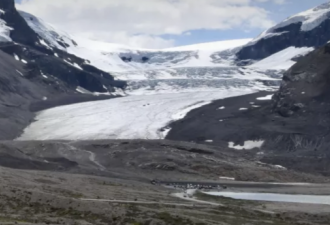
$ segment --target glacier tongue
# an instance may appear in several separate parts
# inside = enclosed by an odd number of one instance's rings
[[[169,122],[183,117],[192,109],[217,99],[252,93],[258,91],[258,89],[244,88],[216,89],[212,90],[208,89],[198,92],[160,94],[131,96],[121,98],[92,102],[82,103],[45,110],[38,114],[35,122],[25,129],[24,133],[18,140],[76,140],[99,139],[162,139],[166,134],[166,127]]]

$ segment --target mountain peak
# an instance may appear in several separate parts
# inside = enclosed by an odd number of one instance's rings
[[[292,46],[295,47],[319,47],[325,45],[330,39],[330,33],[328,32],[330,28],[330,2],[329,2],[297,14],[290,17],[270,28],[264,32],[241,49],[237,54],[238,60],[259,60]]]

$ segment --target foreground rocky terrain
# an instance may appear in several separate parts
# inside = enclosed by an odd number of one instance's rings
[[[269,182],[273,181],[282,182],[327,182],[326,177],[304,174],[276,167],[275,165],[260,163],[253,153],[247,152],[232,151],[226,147],[215,147],[183,142],[139,140],[120,140],[116,141],[112,140],[96,141],[48,141],[2,142],[0,151],[1,153],[0,165],[11,168],[20,169],[39,170],[89,174],[118,178],[133,178],[139,180],[149,181],[153,179],[172,180],[217,180],[221,177],[232,177],[237,180],[246,181],[264,181]]]
[[[312,185],[284,186],[278,185],[274,190],[267,184],[254,186],[243,182],[221,181],[218,176],[233,176],[240,180],[279,181],[318,182],[327,181],[324,177],[309,175],[285,170],[279,170],[270,165],[258,164],[250,159],[250,154],[230,151],[220,151],[216,147],[166,141],[106,141],[60,142],[1,142],[0,147],[1,152],[0,169],[0,206],[1,210],[0,217],[1,224],[101,224],[229,224],[279,224],[327,224],[329,207],[319,205],[241,201],[198,194],[194,197],[200,201],[176,198],[173,194],[184,191],[152,185],[150,181],[156,178],[162,180],[181,181],[215,182],[221,186],[225,184],[228,190],[263,191],[285,193],[314,194],[329,194],[329,184]]]

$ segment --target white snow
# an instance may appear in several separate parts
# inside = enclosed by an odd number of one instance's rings
[[[161,50],[163,51],[189,51],[204,50],[219,51],[233,48],[245,45],[246,44],[252,40],[252,39],[235,39],[233,40],[228,40],[213,42],[203,43],[191,45],[176,47],[164,49]]]
[[[243,146],[239,145],[235,145],[235,143],[234,142],[230,142],[228,143],[228,147],[231,148],[238,150],[249,150],[255,148],[261,148],[262,144],[263,146],[264,141],[262,140],[258,141],[254,141],[248,140],[249,141],[245,141]]]
[[[294,48],[296,47],[289,47],[268,57],[260,61],[249,66],[248,67],[252,68],[265,69],[272,70],[270,69],[277,70],[285,70],[289,68],[295,64],[296,62],[292,60],[294,57],[299,56],[303,56],[314,50],[314,48],[310,47]]]
[[[248,108],[240,108],[239,111],[243,111],[248,110]]]
[[[15,53],[14,55],[15,59],[18,61],[20,61],[20,59]]]
[[[13,30],[12,28],[7,26],[5,21],[1,19],[0,20],[0,42],[10,42],[13,40],[10,37],[10,31]],[[4,14],[5,13],[2,9],[2,11],[0,11],[0,13]]]
[[[47,76],[40,70],[41,75],[45,78],[48,79],[48,76]]]
[[[188,113],[194,109],[199,108],[203,106],[211,103],[211,101],[201,101],[194,103],[185,107],[179,111],[177,112],[173,115],[172,116],[172,121],[183,119],[186,115]]]
[[[262,100],[260,101],[265,100],[271,100],[273,96],[273,94],[269,95],[268,95],[264,97],[258,97],[257,100]]]
[[[220,176],[219,179],[224,180],[237,180],[235,178],[231,177],[226,177]]]
[[[39,42],[43,45],[47,47],[49,49],[53,49],[42,39],[40,39]]]
[[[74,63],[73,66],[81,70],[84,70],[76,63]]]
[[[59,57],[57,53],[55,53],[53,54],[57,57]]]
[[[206,143],[213,143],[213,140],[205,140]]]
[[[25,64],[29,63],[26,61],[27,60],[21,59],[21,63],[22,62]]]
[[[225,106],[223,106],[218,108],[221,110],[225,109]]]
[[[0,14],[5,14],[5,11],[2,9],[0,9]]]
[[[274,165],[275,168],[282,170],[286,170],[288,169],[280,165]]]
[[[18,70],[15,70],[22,76],[24,76],[23,73]]]
[[[171,120],[181,118],[192,109],[197,105],[206,103],[216,99],[246,94],[254,92],[256,90],[244,89],[233,89],[229,90],[219,90],[215,92],[181,93],[139,96],[130,96],[108,100],[82,103],[54,108],[40,112],[37,116],[36,121],[26,128],[20,140],[29,140],[34,139],[38,140],[57,139],[135,139],[159,139],[164,137],[159,134],[159,129],[166,126]],[[78,87],[77,90],[82,90]]]
[[[76,90],[77,92],[85,94],[93,94],[93,93],[79,86],[76,88]]]
[[[60,42],[64,42],[69,45],[73,45],[72,41],[69,35],[64,32],[63,32],[51,25],[43,21],[42,19],[38,18],[31,14],[21,11],[19,11],[20,15],[23,17],[30,27],[38,33],[42,39],[40,43],[48,47],[48,48],[55,47],[62,50],[66,50],[63,46],[58,43]]]

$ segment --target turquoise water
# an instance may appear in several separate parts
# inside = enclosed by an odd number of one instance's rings
[[[280,202],[301,203],[319,204],[323,204],[330,205],[330,196],[322,195],[301,195],[283,194],[261,193],[246,193],[226,192],[207,192],[206,194],[217,196],[229,197],[230,198],[244,200],[266,201]]]

